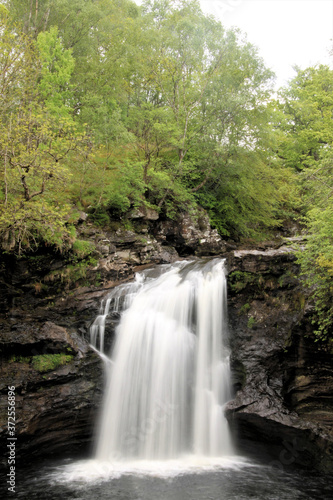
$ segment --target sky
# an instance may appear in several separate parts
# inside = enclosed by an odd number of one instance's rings
[[[248,41],[258,47],[260,56],[264,59],[266,65],[276,73],[277,77],[276,86],[279,87],[286,84],[296,74],[292,66],[297,65],[303,69],[318,64],[327,64],[333,67],[333,56],[329,56],[329,49],[333,47],[333,0],[200,0],[202,10],[207,14],[211,14],[220,19],[223,25],[227,27],[237,27],[247,34]]]

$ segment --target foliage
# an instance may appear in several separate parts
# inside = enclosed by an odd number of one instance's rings
[[[14,30],[20,40],[26,40],[29,47],[20,59],[30,80],[19,85],[20,92],[26,88],[26,98],[20,107],[20,114],[6,111],[4,127],[12,133],[3,143],[4,192],[5,204],[20,197],[19,186],[27,213],[38,197],[47,203],[50,214],[55,205],[68,208],[71,204],[88,211],[93,219],[104,213],[103,219],[119,217],[131,208],[145,204],[159,210],[168,217],[176,217],[180,211],[189,210],[199,203],[209,210],[214,225],[225,235],[260,236],[264,230],[279,225],[279,211],[287,196],[283,186],[285,178],[272,159],[273,135],[269,129],[270,114],[267,110],[272,74],[264,66],[255,49],[235,31],[226,31],[218,21],[203,14],[196,0],[145,1],[140,10],[132,1],[98,0],[42,0],[35,2],[7,0],[9,17],[22,25]],[[38,228],[32,232],[37,245],[44,237]],[[66,221],[57,216],[63,223],[63,234],[66,241]],[[20,252],[31,243],[26,244],[18,242]],[[8,150],[14,150],[13,158],[9,163]],[[10,219],[8,209],[3,220]],[[22,143],[30,145],[26,152]]]
[[[257,284],[258,282],[258,277],[252,273],[248,272],[236,271],[232,271],[234,272],[230,273],[228,282],[231,289],[237,293],[241,291],[247,287],[247,285]]]
[[[10,360],[9,358],[9,363],[22,363],[29,364],[31,360],[31,357],[27,357],[14,355],[15,356],[11,356]]]
[[[72,246],[72,251],[74,255],[78,257],[78,259],[83,259],[87,257],[92,254],[95,249],[95,247],[93,243],[89,241],[82,240],[76,239]]]
[[[299,257],[306,283],[314,290],[320,331],[327,336],[330,327],[332,248],[330,227],[332,207],[333,71],[326,65],[297,71],[295,78],[272,100],[272,76],[255,49],[238,30],[227,30],[213,17],[204,15],[197,0],[145,0],[140,7],[130,0],[1,0],[0,9],[0,245],[3,250],[20,254],[46,245],[63,252],[70,252],[69,264],[60,277],[66,282],[84,277],[92,261],[93,248],[85,242],[77,241],[72,215],[74,210],[85,210],[94,224],[105,225],[124,220],[127,210],[140,206],[152,207],[164,217],[175,218],[181,212],[194,211],[199,204],[208,211],[212,223],[224,237],[262,239],[286,220],[303,216],[308,233],[308,245]],[[235,291],[248,283],[248,277],[238,281],[229,276]]]
[[[1,175],[0,240],[4,249],[21,252],[25,248],[37,247],[41,242],[61,248],[70,242],[70,234],[66,227],[66,220],[71,205],[62,202],[57,192],[69,182],[70,173],[64,159],[75,149],[78,138],[78,131],[68,112],[65,112],[65,96],[61,94],[60,84],[65,83],[62,77],[57,87],[57,77],[48,81],[48,74],[52,69],[43,66],[44,56],[39,59],[38,47],[5,18],[1,23],[2,37],[0,43],[1,54],[0,63],[2,106],[0,112],[0,171]],[[61,43],[56,41],[56,31],[53,30],[51,39],[45,39],[40,46],[46,51],[48,44],[56,44],[57,49],[61,52]],[[58,69],[61,70],[63,63],[59,53],[51,56],[55,65],[59,63]],[[55,85],[54,90],[57,94],[57,102],[51,95],[51,81]],[[61,99],[63,109],[58,105]],[[71,76],[67,67],[67,77]]]
[[[34,369],[39,372],[42,373],[54,370],[59,367],[69,363],[74,359],[74,356],[69,354],[60,353],[58,354],[48,354],[29,356],[25,357],[21,356],[12,356],[9,361],[11,363],[22,363],[29,364],[31,363]]]
[[[291,165],[298,173],[298,180],[303,216],[302,221],[306,229],[307,235],[306,245],[298,253],[298,259],[304,279],[305,285],[310,289],[315,305],[314,323],[316,327],[315,334],[322,340],[332,337],[333,313],[332,301],[333,297],[332,279],[333,275],[333,179],[332,175],[333,165],[333,128],[332,124],[333,102],[332,94],[333,86],[333,71],[324,65],[302,71],[298,70],[297,75],[291,83],[290,87],[282,92],[284,100],[280,107],[284,112],[281,128],[283,132],[279,151],[285,163]]]
[[[298,252],[298,261],[301,266],[302,272],[304,276],[305,283],[311,291],[315,304],[315,308],[314,323],[316,327],[315,333],[320,339],[324,340],[332,337],[333,329],[333,221],[333,206],[331,199],[327,209],[317,208],[310,210],[306,219],[308,231],[306,246]]]
[[[332,144],[333,136],[332,122],[333,104],[333,71],[327,66],[321,66],[314,68],[309,68],[305,70],[298,69],[296,77],[292,80],[290,86],[282,90],[280,96],[280,102],[276,105],[281,110],[279,128],[282,133],[279,148],[279,154],[287,166],[300,171],[313,166],[319,159],[326,146]]]
[[[37,44],[41,66],[38,87],[40,97],[43,101],[45,107],[52,116],[70,116],[71,90],[70,80],[73,72],[75,63],[70,50],[65,50],[59,37],[57,27],[53,27],[47,32],[40,33],[37,38]]]

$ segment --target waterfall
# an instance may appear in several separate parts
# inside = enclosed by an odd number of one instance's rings
[[[233,453],[223,407],[230,398],[229,350],[226,346],[226,274],[224,261],[219,259],[191,262],[180,262],[138,274],[134,283],[122,285],[114,289],[103,303],[99,314],[91,328],[91,344],[112,362],[106,364],[108,382],[100,422],[96,450],[96,459],[103,461],[124,461],[133,459],[162,460],[177,458],[190,454],[216,457]],[[115,339],[110,358],[104,352],[104,330],[107,317],[120,313],[120,321],[116,329]]]

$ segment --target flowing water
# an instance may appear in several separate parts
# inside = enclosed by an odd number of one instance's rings
[[[24,477],[19,481],[15,498],[53,500],[172,500],[315,500],[333,498],[333,479],[300,472],[290,474],[281,467],[277,468],[236,455],[224,416],[223,407],[231,396],[228,341],[226,314],[226,276],[224,260],[218,259],[179,263],[139,273],[134,283],[122,285],[113,290],[103,302],[98,316],[91,327],[91,343],[104,361],[107,383],[104,403],[98,425],[97,443],[91,460],[67,461],[52,466],[24,470]],[[112,350],[107,347],[110,343],[105,337],[105,324],[111,317],[118,320]]]
[[[231,397],[230,388],[229,351],[225,345],[226,329],[226,274],[223,260],[216,259],[211,261],[191,263],[184,262],[162,268],[162,274],[154,279],[149,272],[138,275],[135,284],[120,287],[111,293],[91,329],[91,341],[103,352],[104,326],[107,315],[123,310],[110,360],[106,365],[109,379],[99,431],[96,453],[96,459],[118,461],[138,459],[151,460],[163,460],[174,459],[190,453],[203,456],[220,456],[233,454],[227,423],[223,413],[223,406]]]

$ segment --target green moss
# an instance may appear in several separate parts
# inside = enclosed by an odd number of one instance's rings
[[[246,286],[250,284],[252,285],[254,284],[258,284],[260,278],[253,274],[248,272],[235,271],[229,274],[229,282],[231,289],[237,293],[241,291],[246,288]]]
[[[18,363],[22,363],[29,364],[31,360],[31,357],[16,356],[12,356],[9,360],[9,363],[14,363],[14,362]]]
[[[80,259],[83,259],[87,257],[92,254],[92,253],[95,249],[95,247],[93,243],[89,241],[77,239],[73,244],[72,249],[73,253]]]
[[[250,307],[251,307],[249,303],[245,303],[247,304],[244,304],[241,308],[239,312],[239,314],[245,314],[249,311]]]
[[[74,356],[61,353],[59,354],[47,354],[34,356],[32,359],[32,364],[35,370],[41,373],[54,370],[60,366],[67,364],[71,362]]]
[[[250,316],[249,321],[248,319],[247,327],[251,329],[253,328],[256,322],[254,317]]]

